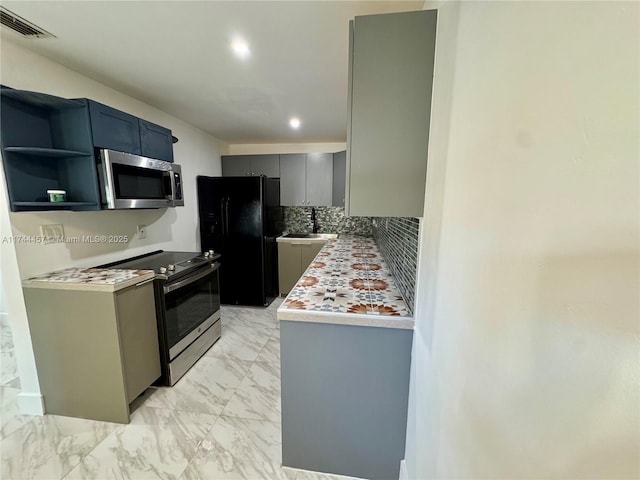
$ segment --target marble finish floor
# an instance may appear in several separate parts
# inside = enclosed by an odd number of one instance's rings
[[[349,478],[281,467],[279,328],[275,312],[281,303],[280,298],[267,308],[222,307],[223,336],[173,388],[150,388],[138,399],[129,425],[124,425],[51,415],[39,417],[19,415],[16,397],[20,391],[10,331],[7,325],[2,325],[2,375],[0,383],[1,426],[0,435],[1,479],[6,480],[138,479],[197,480],[229,479],[332,480]]]

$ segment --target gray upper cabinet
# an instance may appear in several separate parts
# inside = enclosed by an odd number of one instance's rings
[[[251,169],[251,175],[264,175],[271,178],[276,178],[280,177],[279,154],[271,154],[269,155],[250,155]]]
[[[280,183],[281,205],[286,206],[302,206],[306,205],[306,158],[305,154],[284,154],[280,156]]]
[[[330,206],[332,202],[333,160],[333,155],[329,153],[315,153],[311,154],[280,154],[281,206]]]
[[[329,153],[313,153],[306,155],[306,195],[307,205],[314,206],[332,206],[333,165],[333,154]]]
[[[249,156],[237,155],[232,156],[222,156],[222,176],[245,176],[250,174],[251,165]]]
[[[257,176],[264,175],[271,178],[276,178],[280,177],[280,166],[278,154],[269,154],[265,155],[234,155],[222,156],[222,176]]]
[[[435,10],[420,11],[356,17],[350,26],[350,62],[347,146],[347,214],[358,216],[403,216],[422,217],[426,176],[437,15]]]
[[[332,201],[332,205],[338,207],[345,207],[345,189],[346,167],[346,150],[333,154],[333,178]]]

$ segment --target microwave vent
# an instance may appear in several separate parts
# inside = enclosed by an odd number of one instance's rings
[[[16,32],[26,38],[42,38],[55,37],[54,35],[15,14],[4,7],[0,6],[0,22],[3,27],[6,27]]]

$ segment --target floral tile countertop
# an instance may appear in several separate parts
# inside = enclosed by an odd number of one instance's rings
[[[140,282],[155,278],[155,272],[151,270],[139,270],[72,267],[25,279],[22,283],[23,287],[74,290],[103,291],[114,292]]]
[[[395,285],[393,278],[373,239],[354,236],[341,236],[340,238],[328,241],[286,298],[278,310],[278,320],[289,320],[394,328],[413,329],[414,321],[401,294]]]

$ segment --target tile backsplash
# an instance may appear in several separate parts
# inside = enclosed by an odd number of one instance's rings
[[[372,237],[372,225],[371,218],[367,217],[346,217],[344,211],[344,207],[315,207],[316,211],[316,217],[319,228],[318,233],[327,233],[350,234],[366,236]],[[311,207],[283,207],[284,215],[285,231],[289,233],[308,233],[312,232]]]
[[[417,267],[417,260],[419,240],[419,220],[415,218],[385,218],[379,217],[372,219],[373,223],[372,227],[374,239],[386,262],[390,268],[397,286],[401,292],[412,315],[414,310],[415,290]]]

